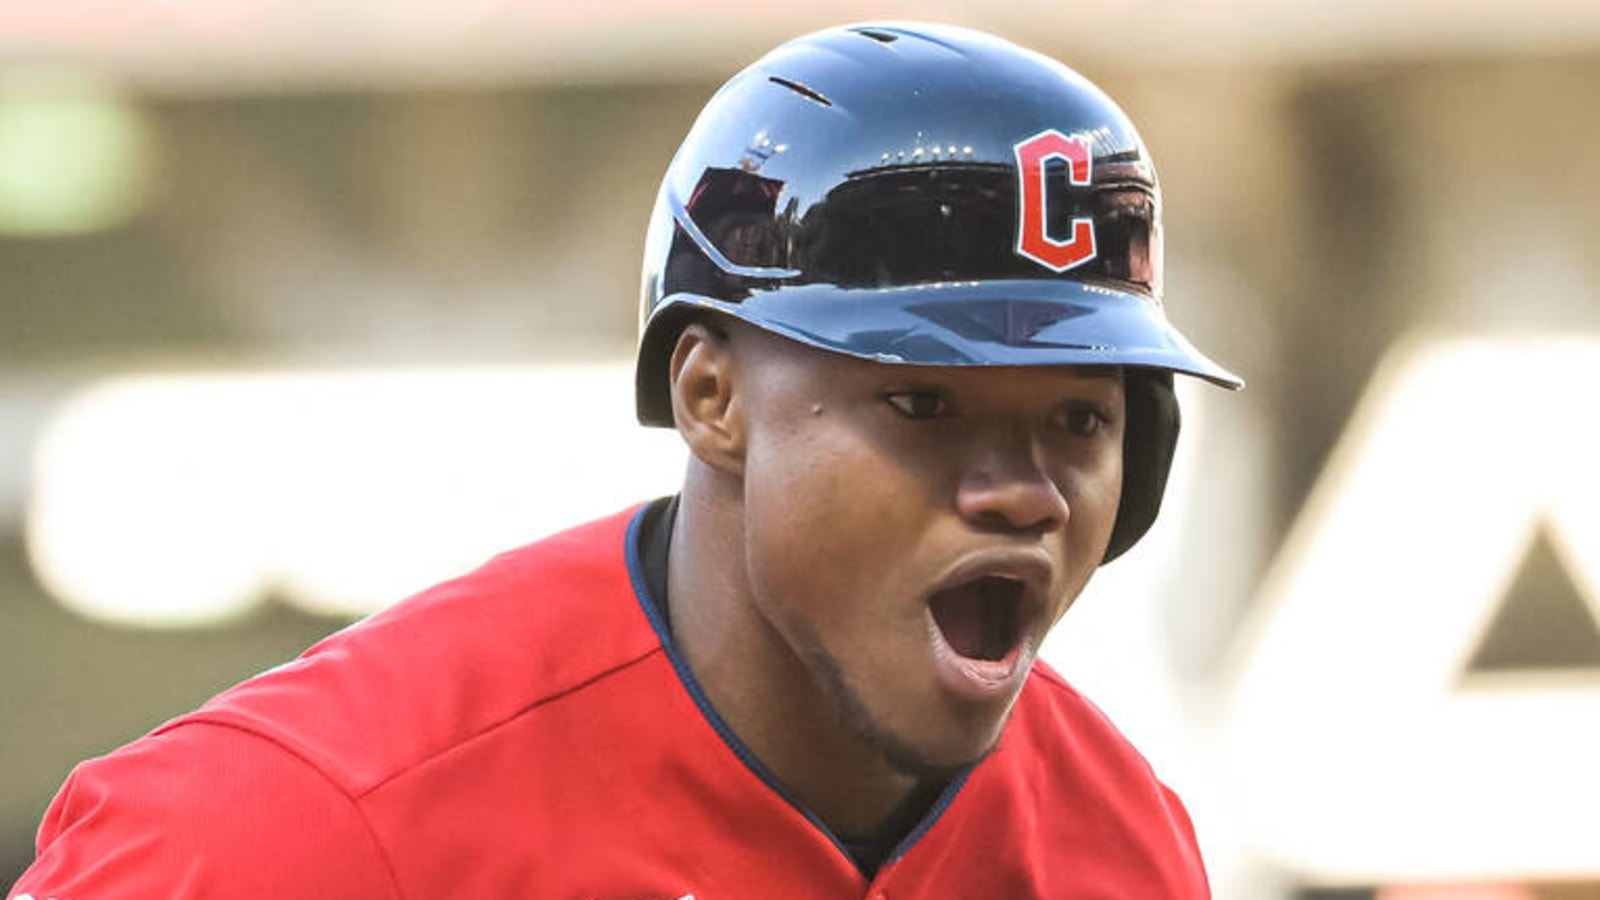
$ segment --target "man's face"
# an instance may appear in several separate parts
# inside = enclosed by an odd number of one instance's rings
[[[744,473],[746,560],[755,606],[796,656],[841,723],[881,750],[893,766],[912,775],[946,774],[981,757],[994,746],[1047,631],[1078,595],[1104,555],[1120,502],[1125,405],[1120,373],[1114,369],[927,367],[878,364],[811,349],[780,338],[747,332],[740,334],[743,377],[741,401],[748,431]]]

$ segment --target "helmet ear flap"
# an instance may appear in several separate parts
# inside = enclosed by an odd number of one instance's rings
[[[1124,433],[1123,487],[1117,516],[1103,563],[1112,561],[1130,548],[1147,532],[1159,513],[1181,425],[1181,417],[1170,371],[1130,368],[1125,370],[1126,425]]]
[[[678,305],[663,310],[646,325],[640,344],[635,373],[636,412],[639,422],[646,426],[670,428],[674,426],[669,373],[669,363],[681,332],[697,315],[706,316],[706,312],[687,305]]]

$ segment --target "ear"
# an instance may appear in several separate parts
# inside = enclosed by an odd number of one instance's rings
[[[691,323],[680,333],[669,363],[669,373],[672,407],[676,427],[695,456],[712,468],[734,475],[742,475],[745,455],[745,431],[741,408],[734,388],[736,365],[730,336],[713,324],[701,321]]]

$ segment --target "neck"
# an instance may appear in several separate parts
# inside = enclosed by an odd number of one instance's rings
[[[674,528],[668,567],[668,586],[675,643],[718,712],[738,736],[807,808],[838,834],[860,834],[876,830],[900,809],[918,785],[917,779],[889,767],[880,751],[857,734],[762,608],[751,587],[746,564],[742,489],[736,478],[695,463],[691,463]]]

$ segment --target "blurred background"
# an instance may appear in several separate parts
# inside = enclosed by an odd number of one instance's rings
[[[634,426],[630,375],[639,253],[657,182],[694,113],[721,80],[784,38],[833,23],[879,17],[922,18],[986,28],[1061,58],[1109,89],[1140,123],[1166,186],[1169,313],[1196,343],[1251,382],[1243,395],[1185,388],[1186,433],[1163,518],[1143,545],[1104,571],[1051,639],[1046,656],[1109,710],[1191,805],[1219,898],[1547,900],[1600,897],[1600,419],[1600,261],[1600,6],[1587,0],[1105,1],[1095,4],[822,0],[770,9],[720,0],[422,0],[384,5],[316,0],[0,3],[0,886],[22,872],[42,810],[75,761],[111,749],[386,603],[508,547],[674,488],[683,458],[675,437]]]

